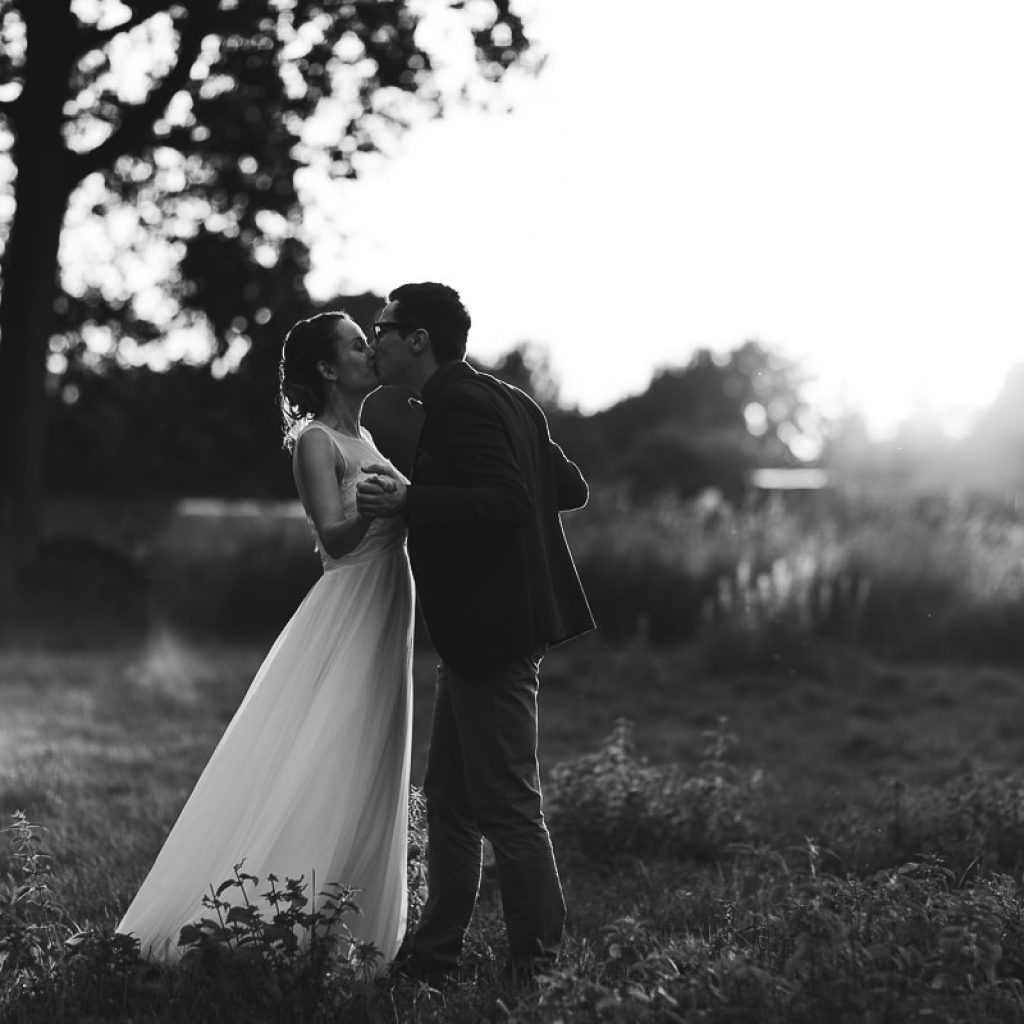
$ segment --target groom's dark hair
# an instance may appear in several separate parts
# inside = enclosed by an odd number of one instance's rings
[[[424,328],[428,331],[431,347],[438,364],[464,358],[471,319],[456,290],[446,285],[434,282],[405,283],[390,292],[389,301],[398,303],[398,316],[403,322],[404,329]]]

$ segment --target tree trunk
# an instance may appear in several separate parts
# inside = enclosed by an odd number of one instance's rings
[[[73,62],[75,21],[67,5],[29,5],[25,11],[28,49],[23,90],[11,118],[14,134],[13,157],[17,170],[14,217],[3,256],[0,307],[0,601],[14,593],[20,572],[32,559],[38,542],[42,497],[46,362],[54,321],[54,304],[59,288],[59,242],[68,200],[74,185],[62,132],[63,114]]]

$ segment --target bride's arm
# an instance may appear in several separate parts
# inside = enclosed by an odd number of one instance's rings
[[[296,441],[293,471],[299,495],[313,523],[324,551],[332,558],[339,558],[355,549],[365,535],[372,520],[360,513],[344,518],[336,467],[340,454],[331,439],[320,429],[306,430]]]

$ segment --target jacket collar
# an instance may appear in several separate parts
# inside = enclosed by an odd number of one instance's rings
[[[425,408],[429,409],[437,400],[440,394],[449,383],[471,376],[477,376],[477,371],[464,360],[454,360],[440,366],[425,383],[422,390],[422,400]]]

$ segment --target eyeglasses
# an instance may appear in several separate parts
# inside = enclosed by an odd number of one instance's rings
[[[406,328],[414,327],[415,325],[409,322],[399,321],[382,321],[373,323],[371,329],[374,340],[379,341],[382,335],[391,329]]]

